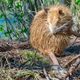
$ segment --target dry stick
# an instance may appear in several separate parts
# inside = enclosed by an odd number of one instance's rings
[[[80,33],[78,32],[72,31],[72,34],[75,36],[80,37]]]
[[[51,80],[50,79],[47,73],[45,68],[43,68],[43,71],[45,76],[47,80]]]
[[[69,72],[71,75],[76,71],[78,66],[80,63],[80,59],[77,59],[75,63],[73,64],[72,65],[69,70]]]
[[[7,63],[9,67],[10,70],[10,67],[11,69],[10,64],[6,55],[5,54],[5,58]]]
[[[76,37],[72,44],[69,46],[73,46],[75,43],[78,37]]]
[[[80,63],[80,59],[77,59],[75,63],[73,64],[72,65],[69,69],[68,74],[65,76],[67,77],[71,76],[77,69],[77,67],[78,67]]]
[[[16,42],[12,41],[11,42],[7,41],[4,41],[0,40],[0,52],[4,52],[13,50],[14,49],[30,49],[31,47],[29,40],[24,41],[26,42],[21,42],[19,43],[15,41]]]
[[[75,60],[80,57],[80,54],[74,57],[74,58],[69,61],[67,61],[69,62],[64,65],[64,67],[66,67]]]

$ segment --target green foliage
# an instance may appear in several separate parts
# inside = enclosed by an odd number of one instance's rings
[[[0,80],[28,80],[32,79],[30,80],[44,80],[40,78],[42,77],[40,75],[39,76],[40,72],[38,72],[30,70],[26,70],[12,69],[8,69],[0,68]],[[29,78],[30,78],[30,79],[29,79]]]
[[[4,32],[4,26],[2,25],[0,25],[0,32]]]
[[[39,67],[43,65],[44,64],[45,65],[49,65],[49,61],[43,58],[44,57],[40,55],[36,52],[34,51],[22,50],[24,51],[20,52],[20,56],[21,54],[22,56],[26,61],[26,63],[32,67],[32,66],[36,66],[37,65],[38,66],[39,64]]]
[[[57,4],[61,3],[62,0],[0,0],[0,19],[4,19],[4,23],[3,21],[1,25],[4,26],[2,27],[4,28],[0,27],[0,32],[3,32],[6,38],[9,39],[14,39],[19,40],[21,38],[28,38],[29,36],[29,28],[32,20],[36,12],[45,7],[50,5]],[[80,0],[72,0],[71,4],[72,3],[74,2],[74,6],[73,4],[70,5],[72,9],[73,13],[79,12],[80,10]]]
[[[76,0],[76,4],[80,5],[80,0]]]
[[[0,15],[0,19],[4,17],[4,16],[1,12]]]

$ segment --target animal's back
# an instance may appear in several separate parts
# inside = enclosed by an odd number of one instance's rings
[[[45,11],[44,12],[44,8],[43,10],[39,11],[35,16],[31,25],[30,30],[30,41],[33,47],[38,50],[44,54],[48,54],[48,53],[44,51],[49,50],[51,50],[54,54],[59,55],[61,54],[59,53],[62,53],[65,47],[69,44],[69,40],[70,40],[69,36],[65,34],[59,34],[55,35],[50,33],[49,26],[47,22],[47,15]]]

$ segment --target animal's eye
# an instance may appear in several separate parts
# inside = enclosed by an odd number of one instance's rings
[[[47,13],[49,9],[50,8],[44,8],[45,12]]]
[[[59,10],[59,14],[62,16],[64,16],[64,14],[62,10]]]

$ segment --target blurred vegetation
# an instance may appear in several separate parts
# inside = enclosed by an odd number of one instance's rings
[[[19,52],[18,50],[18,54],[16,51],[16,53],[18,56],[13,57],[13,55],[10,59],[10,57],[5,55],[5,57],[3,53],[2,57],[0,54],[0,80],[45,80],[41,78],[40,74],[42,74],[44,76],[43,72],[43,68],[47,68],[45,69],[49,70],[51,65],[50,66],[50,61],[46,58],[45,58],[41,55],[37,53],[39,52],[34,51],[24,50],[20,50]]]
[[[36,12],[40,10],[41,9],[50,5],[57,4],[61,4],[61,3],[66,5],[70,7],[73,13],[73,16],[78,16],[76,17],[78,22],[80,22],[79,19],[80,21],[80,0],[0,0],[0,39],[15,40],[29,39],[29,29],[33,18]],[[18,55],[20,55],[19,58],[17,56],[15,59],[14,55],[12,58],[8,59],[8,57],[5,57],[5,55],[0,56],[0,80],[31,80],[28,78],[31,78],[35,80],[44,80],[40,78],[39,72],[34,72],[33,70],[32,72],[33,68],[37,67],[37,69],[39,69],[45,67],[49,67],[50,65],[50,64],[49,60],[43,58],[43,56],[41,56],[35,53],[38,53],[34,51],[30,51],[22,50],[24,51],[20,51]],[[16,53],[17,55],[17,50]],[[29,70],[30,68],[31,70]],[[4,61],[6,62],[3,62]]]
[[[80,18],[80,0],[0,0],[0,38],[3,39],[18,40],[24,39],[28,39],[29,37],[29,27],[34,16],[37,11],[45,7],[50,5],[62,3],[69,6],[72,10],[72,11],[74,14],[75,16],[75,14],[79,15]]]

